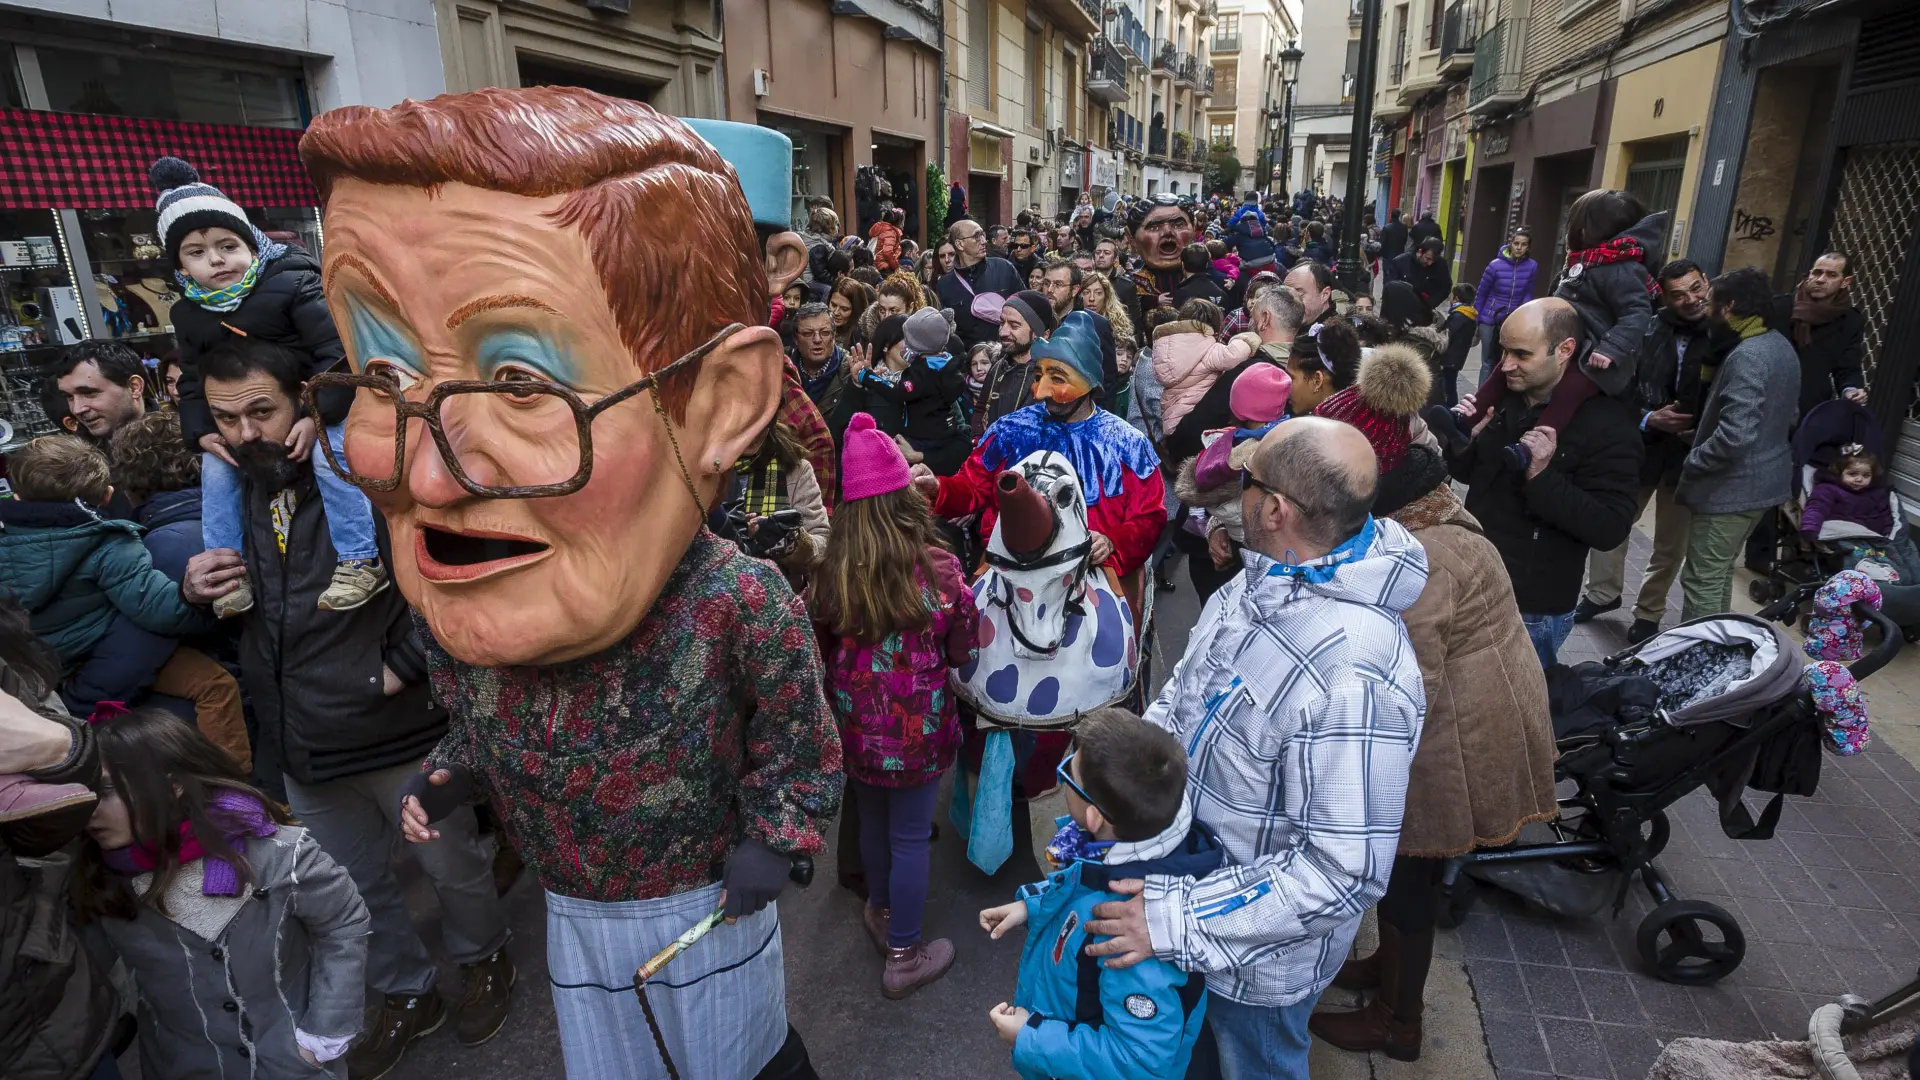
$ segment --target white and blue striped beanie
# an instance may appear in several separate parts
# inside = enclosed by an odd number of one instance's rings
[[[156,203],[158,226],[166,258],[177,270],[179,246],[190,232],[216,227],[231,230],[258,254],[257,231],[243,209],[210,184],[203,183],[192,165],[177,157],[160,157],[149,169],[149,179],[160,193]]]

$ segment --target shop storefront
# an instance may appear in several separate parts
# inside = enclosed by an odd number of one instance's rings
[[[1465,267],[1480,268],[1495,256],[1514,226],[1527,225],[1535,238],[1534,254],[1544,267],[1563,263],[1566,215],[1576,197],[1602,184],[1605,153],[1599,153],[1594,134],[1609,130],[1614,84],[1609,81],[1540,105],[1523,117],[1490,124],[1481,131],[1470,184]]]
[[[211,63],[187,72],[156,64],[133,74],[112,54],[0,44],[0,82],[9,88],[0,103],[0,144],[7,148],[0,174],[0,372],[0,451],[54,429],[39,401],[39,372],[61,347],[90,338],[119,339],[153,364],[174,348],[169,312],[179,290],[161,250],[147,169],[161,155],[181,156],[243,208],[264,231],[318,253],[322,238],[315,193],[297,156],[298,140],[308,118],[306,88],[298,67],[221,69]]]

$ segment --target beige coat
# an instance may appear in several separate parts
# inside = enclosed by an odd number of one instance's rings
[[[1427,554],[1429,576],[1419,599],[1402,615],[1426,684],[1427,710],[1419,747],[1412,765],[1399,854],[1420,857],[1448,857],[1511,841],[1525,824],[1551,819],[1556,813],[1552,767],[1556,753],[1543,672],[1523,624],[1500,555],[1450,489],[1444,486],[1391,515],[1420,541]]]

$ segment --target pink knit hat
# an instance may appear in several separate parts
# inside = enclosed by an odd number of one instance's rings
[[[893,438],[878,430],[873,417],[866,412],[857,412],[851,418],[844,433],[841,474],[841,501],[850,501],[877,496],[907,488],[911,482],[909,466]]]
[[[1269,363],[1258,363],[1249,367],[1236,377],[1230,388],[1230,408],[1235,417],[1244,422],[1268,423],[1286,414],[1292,379],[1285,368]]]

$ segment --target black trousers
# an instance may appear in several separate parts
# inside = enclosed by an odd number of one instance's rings
[[[1387,890],[1378,906],[1379,919],[1406,934],[1430,932],[1434,929],[1439,903],[1439,883],[1444,860],[1409,856],[1396,856],[1391,871]]]

